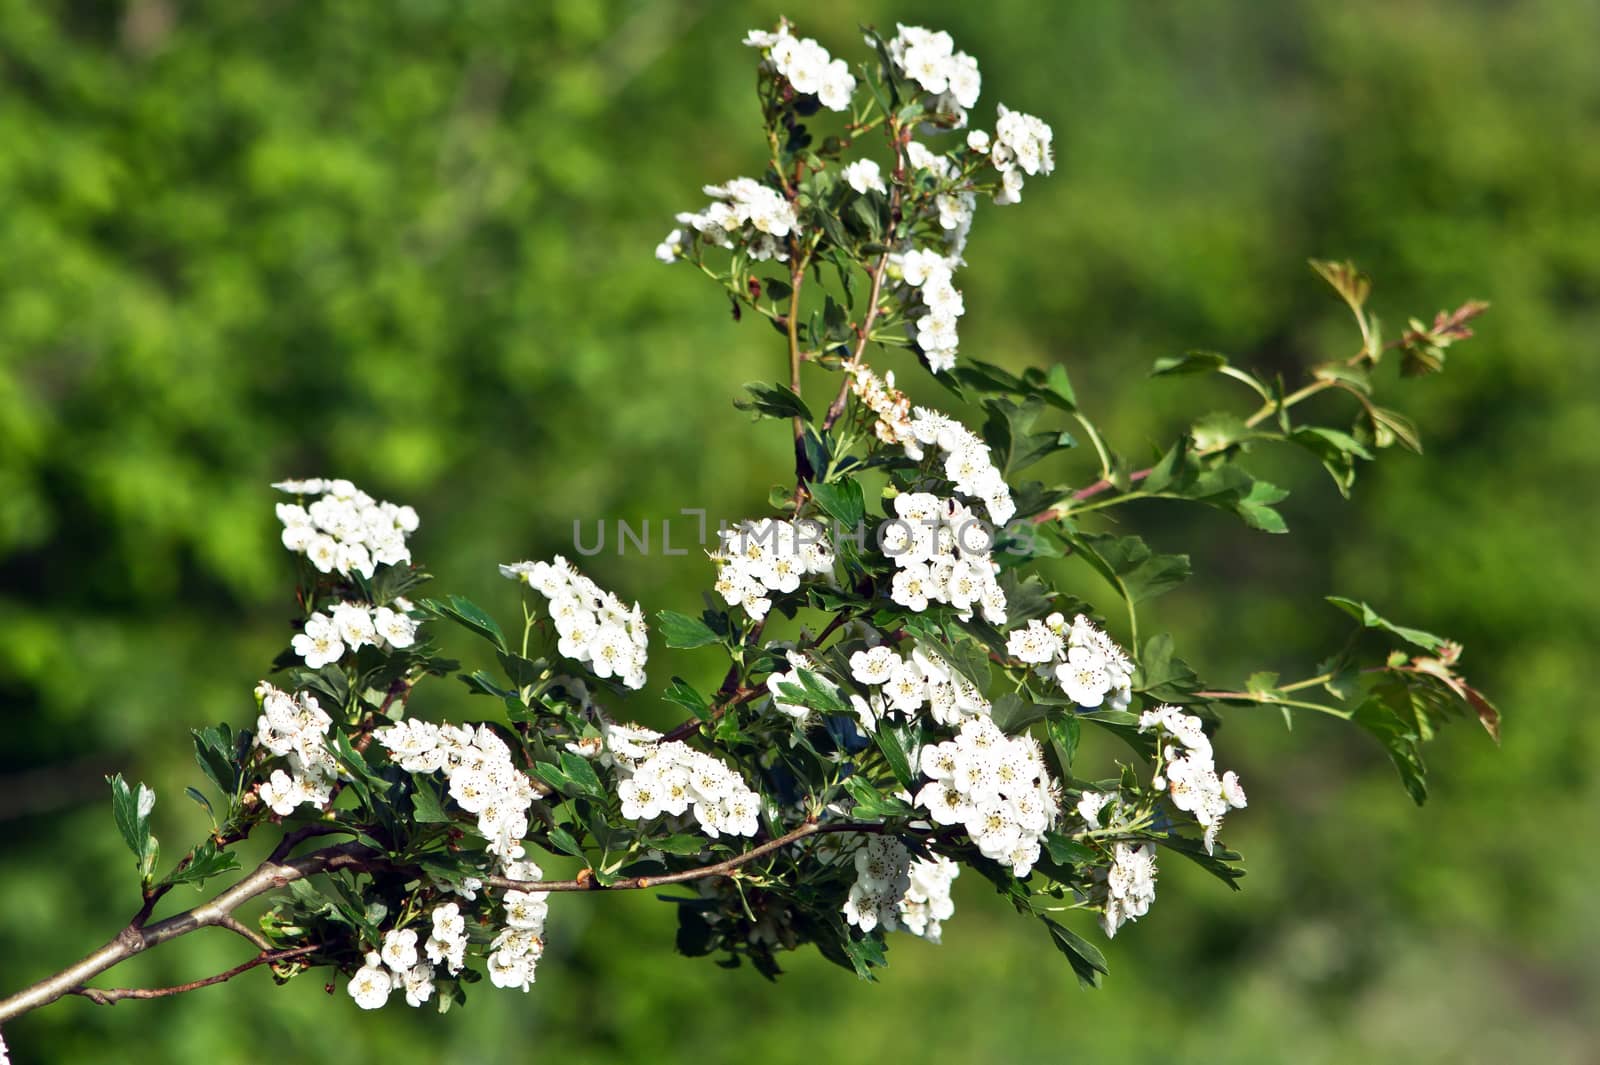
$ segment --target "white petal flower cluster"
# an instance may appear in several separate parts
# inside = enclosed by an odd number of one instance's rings
[[[909,323],[907,327],[924,353],[930,370],[936,374],[954,368],[959,343],[958,323],[965,310],[963,297],[953,283],[955,262],[930,249],[915,249],[893,257],[905,285],[916,292],[924,312]]]
[[[1147,913],[1155,897],[1156,858],[1154,845],[1149,843],[1136,845],[1120,842],[1114,845],[1112,865],[1106,870],[1097,870],[1096,878],[1104,878],[1105,899],[1103,903],[1102,926],[1108,937],[1113,937],[1120,926]]]
[[[678,816],[690,812],[707,836],[717,839],[720,835],[753,836],[760,830],[760,800],[741,777],[715,758],[675,741],[660,744],[618,787],[622,817],[632,820],[646,820],[663,815]]]
[[[923,747],[918,758],[921,771],[930,781],[916,794],[915,803],[928,811],[932,820],[940,825],[963,825],[983,855],[1011,867],[1015,876],[1025,878],[1040,855],[1040,842],[1057,818],[1060,790],[1050,776],[1037,741],[1025,734],[1008,738],[986,717],[971,717],[962,724],[955,740]]]
[[[400,610],[385,606],[373,607],[368,604],[347,601],[332,606],[327,613],[317,611],[306,620],[301,633],[292,638],[291,645],[295,653],[301,656],[308,668],[317,669],[339,661],[346,652],[370,645],[382,648],[403,649],[413,646],[418,623],[402,612],[411,605],[402,599],[395,601]]]
[[[774,32],[751,30],[741,43],[762,50],[768,54],[774,69],[792,85],[796,93],[816,96],[822,105],[833,111],[848,110],[856,82],[845,59],[834,59],[815,39],[794,37],[784,22]]]
[[[660,732],[640,726],[601,719],[602,746],[598,759],[603,768],[617,766],[629,772],[635,771],[645,761],[653,755],[662,736]]]
[[[998,116],[990,158],[1002,176],[1002,191],[995,196],[995,204],[1019,203],[1025,175],[1051,174],[1054,167],[1052,148],[1053,133],[1048,125],[1034,116],[1008,109],[1003,104],[998,107]]]
[[[845,166],[842,173],[847,183],[856,193],[865,195],[868,191],[875,191],[886,194],[887,190],[879,164],[874,160],[862,159],[851,163]]]
[[[490,982],[499,988],[513,988],[527,992],[534,981],[536,967],[544,949],[543,933],[548,911],[548,892],[507,890],[504,895],[505,926],[492,941],[487,966]],[[526,857],[521,846],[516,846],[509,854],[502,874],[513,880],[534,881],[542,879],[542,869]]]
[[[952,271],[961,264],[961,255],[968,238],[977,202],[976,194],[961,179],[962,166],[951,156],[933,152],[921,143],[913,140],[905,145],[905,162],[911,174],[925,169],[939,179],[941,190],[936,193],[931,211],[923,208],[921,216],[936,220],[945,234],[946,252],[943,257]]]
[[[1156,729],[1160,735],[1178,742],[1163,749],[1164,766],[1152,782],[1154,787],[1167,791],[1175,807],[1190,813],[1204,829],[1204,843],[1208,853],[1212,852],[1224,816],[1231,808],[1244,808],[1248,803],[1236,773],[1230,770],[1219,776],[1216,770],[1211,742],[1204,732],[1199,718],[1170,705],[1162,705],[1141,714],[1139,725],[1140,732]]]
[[[959,872],[958,865],[946,858],[914,859],[904,844],[891,836],[871,836],[853,853],[857,877],[841,910],[848,923],[868,932],[880,927],[887,931],[904,930],[938,943],[941,937],[942,922],[954,915],[954,905],[949,892]]]
[[[894,375],[891,370],[880,379],[864,362],[846,364],[845,370],[850,376],[851,393],[877,417],[873,430],[878,439],[887,444],[901,446],[909,457],[919,461],[923,453],[910,426],[910,398],[895,388]]]
[[[910,717],[918,716],[926,706],[935,724],[955,726],[974,716],[988,717],[992,706],[972,681],[951,666],[933,650],[917,645],[908,658],[903,658],[890,647],[880,645],[853,653],[850,659],[851,676],[871,689],[870,702],[862,701],[874,718],[892,713]]]
[[[378,501],[343,478],[277,482],[273,487],[298,496],[319,495],[310,505],[279,503],[275,510],[283,525],[282,542],[291,551],[305,555],[319,572],[359,573],[370,580],[377,565],[397,565],[409,563],[412,558],[405,539],[418,528],[419,520],[414,508]]]
[[[948,603],[966,619],[976,606],[993,625],[1004,625],[1006,617],[1006,597],[996,578],[998,567],[989,559],[993,544],[992,531],[958,499],[941,499],[930,493],[903,493],[895,497],[893,505],[896,517],[885,522],[878,539],[883,553],[894,560],[898,568],[891,585],[891,600],[917,613],[926,610],[931,601]]]
[[[703,189],[713,202],[700,213],[683,212],[676,215],[676,221],[692,230],[698,238],[717,246],[730,249],[743,244],[754,261],[787,261],[787,251],[783,239],[799,224],[794,208],[781,193],[753,179],[740,177],[721,185],[708,185]],[[683,255],[685,231],[673,230],[656,252],[657,258],[667,262]]]
[[[559,635],[558,650],[564,657],[586,664],[598,678],[617,677],[626,687],[637,690],[645,684],[649,639],[642,609],[636,601],[631,608],[576,569],[560,554],[550,562],[520,562],[498,567],[503,576],[524,582],[549,600],[550,614]]]
[[[1053,613],[1042,621],[1036,619],[1008,635],[1007,652],[1022,662],[1036,665],[1040,676],[1053,678],[1067,696],[1084,709],[1108,708],[1122,710],[1130,704],[1133,663],[1117,644],[1083,615],[1077,615],[1069,628],[1061,613]]]
[[[936,856],[931,860],[918,859],[912,862],[908,871],[909,887],[898,904],[900,922],[905,930],[935,943],[941,942],[943,922],[953,916],[955,908],[950,892],[955,880],[961,871],[955,862],[943,856]]]
[[[430,913],[430,935],[419,943],[420,933],[416,927],[397,928],[386,931],[379,949],[365,954],[365,964],[350,979],[346,990],[360,1008],[369,1010],[383,1007],[393,991],[403,991],[408,1006],[419,1007],[430,1000],[435,991],[436,967],[443,966],[452,977],[464,969],[468,939],[459,904],[453,902],[436,906]],[[512,899],[538,899],[542,908],[546,892],[533,896],[518,892],[508,892],[506,898],[508,921],[514,904]],[[531,868],[533,876],[518,876],[517,879],[537,879],[540,871],[530,863],[524,863]],[[492,956],[490,966],[491,980],[497,975]],[[540,909],[537,928],[542,932],[543,914]]]
[[[326,738],[332,722],[313,695],[302,692],[291,696],[263,680],[254,691],[260,708],[254,741],[256,747],[287,760],[288,770],[275,769],[259,789],[260,798],[276,815],[287,816],[302,804],[310,804],[320,810],[327,805],[338,770],[336,761],[326,747]]]
[[[915,82],[925,91],[946,99],[936,106],[938,110],[955,113],[964,122],[964,110],[974,106],[980,94],[981,80],[977,61],[966,53],[956,52],[950,33],[901,24],[895,37],[888,42],[890,58],[905,76]]]
[[[464,811],[476,815],[478,829],[491,853],[506,857],[521,847],[518,842],[527,834],[529,809],[536,794],[529,780],[514,764],[508,745],[487,725],[471,726],[440,725],[411,719],[377,731],[374,736],[388,751],[393,762],[408,773],[445,774],[448,794]]]
[[[911,431],[920,444],[932,445],[945,455],[944,474],[961,494],[984,502],[990,521],[1002,526],[1016,514],[1016,508],[1010,490],[1001,472],[993,463],[989,446],[959,421],[932,409],[918,407],[910,423]]]
[[[741,606],[751,618],[764,618],[772,604],[768,592],[794,592],[804,576],[832,575],[835,559],[826,524],[812,519],[785,520],[772,518],[762,518],[719,529],[719,549],[709,556],[719,565],[715,589],[729,605]]]

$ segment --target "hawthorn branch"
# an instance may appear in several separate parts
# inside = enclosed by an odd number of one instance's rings
[[[0,1001],[0,1022],[5,1022],[53,1002],[84,987],[92,978],[137,954],[168,941],[207,927],[223,927],[236,932],[228,923],[234,910],[249,900],[294,881],[340,869],[367,869],[378,856],[360,843],[349,842],[285,861],[269,858],[243,879],[207,903],[146,926],[132,922],[105,945],[64,969]]]
[[[850,368],[860,363],[880,309],[880,294],[891,252],[885,250],[880,256],[874,268],[867,312],[859,329],[856,346],[844,371],[844,379],[824,418],[821,431],[825,432],[833,427],[845,411],[852,377]],[[895,184],[891,196],[891,235],[900,222],[900,196],[904,170],[901,139],[896,125],[892,123],[890,135],[896,151],[896,162],[893,177]]]
[[[112,1005],[123,999],[152,999],[172,996],[224,982],[263,964],[274,964],[284,960],[309,954],[322,948],[319,944],[280,950],[264,950],[258,955],[220,974],[183,984],[160,988],[125,988],[99,989],[84,987],[73,988],[69,993],[85,997],[100,1005]]]
[[[813,835],[850,832],[868,834],[881,834],[887,827],[881,823],[861,822],[839,822],[824,824],[808,821],[791,831],[726,860],[692,869],[659,875],[623,878],[604,886],[587,870],[588,875],[565,881],[525,881],[496,876],[482,877],[486,885],[503,889],[536,892],[564,892],[637,890],[733,874],[739,868]]]

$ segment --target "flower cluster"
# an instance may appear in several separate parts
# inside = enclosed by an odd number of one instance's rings
[[[995,197],[995,204],[1019,203],[1025,175],[1050,174],[1054,167],[1052,148],[1053,133],[1050,127],[1037,117],[1008,109],[1003,104],[998,106],[998,116],[990,159],[1001,174],[1002,189]]]
[[[548,892],[507,890],[502,898],[506,926],[493,939],[487,965],[490,982],[499,988],[515,988],[527,993],[535,977],[535,969],[544,949],[543,933],[548,911]],[[502,873],[511,880],[536,881],[542,879],[542,869],[527,857],[519,844],[509,851]]]
[[[1095,877],[1103,882],[1102,927],[1108,937],[1113,937],[1120,926],[1147,913],[1155,897],[1156,860],[1154,845],[1149,843],[1134,845],[1119,841],[1113,847],[1113,862],[1108,869],[1096,869]]]
[[[453,977],[463,969],[468,942],[464,919],[456,902],[436,906],[430,913],[431,933],[419,950],[419,932],[413,927],[386,930],[380,949],[365,954],[365,964],[352,975],[346,991],[360,1008],[370,1010],[382,1007],[393,991],[403,990],[408,1006],[421,1007],[435,992],[435,967],[442,964]]]
[[[347,653],[368,645],[398,649],[409,648],[414,642],[418,623],[403,613],[411,606],[405,599],[397,599],[398,610],[385,606],[373,607],[367,604],[347,601],[332,605],[327,613],[315,612],[305,622],[301,633],[292,638],[291,647],[301,657],[308,668],[317,669],[338,661]]]
[[[857,877],[841,910],[848,923],[868,932],[880,927],[885,931],[903,930],[939,943],[943,921],[954,915],[954,904],[949,894],[959,870],[955,863],[942,856],[914,860],[905,845],[891,836],[871,836],[853,854]]]
[[[622,817],[632,820],[645,820],[663,815],[680,816],[692,810],[694,818],[707,835],[715,839],[721,835],[754,836],[760,828],[760,800],[739,775],[714,758],[676,741],[659,744],[618,787]]]
[[[954,263],[932,249],[915,249],[896,256],[895,261],[904,284],[916,293],[924,311],[907,324],[933,373],[939,373],[954,368],[959,342],[958,323],[965,310],[963,297],[953,283]]]
[[[617,677],[627,688],[638,689],[645,685],[648,648],[648,637],[642,609],[636,601],[630,610],[619,598],[594,583],[558,554],[551,562],[520,562],[499,567],[503,576],[525,582],[549,600],[550,613],[559,635],[558,651],[563,656],[587,665],[597,678]]]
[[[937,110],[956,114],[959,121],[964,121],[964,111],[976,104],[981,88],[981,78],[977,61],[967,53],[954,51],[953,38],[946,32],[899,24],[897,35],[888,42],[888,54],[900,72],[930,94],[944,98],[934,103]]]
[[[989,557],[994,543],[989,528],[958,499],[944,500],[930,493],[901,493],[892,501],[896,517],[885,522],[878,537],[880,547],[899,567],[891,584],[891,600],[917,613],[927,609],[930,601],[947,603],[967,618],[977,606],[992,625],[1005,624],[1007,599],[996,577],[998,568]]]
[[[922,457],[922,452],[911,426],[909,397],[895,388],[894,374],[891,370],[880,379],[866,363],[854,362],[846,365],[845,370],[850,376],[851,394],[876,416],[873,432],[882,443],[901,446],[909,457],[919,461]]]
[[[260,708],[254,741],[256,747],[287,760],[288,771],[276,768],[260,786],[259,795],[263,803],[279,816],[287,816],[304,803],[321,809],[328,803],[338,766],[325,743],[332,721],[313,695],[303,692],[291,695],[264,681],[258,685],[255,693]]]
[[[1133,663],[1115,642],[1083,615],[1077,615],[1069,628],[1061,613],[1053,613],[1042,621],[1032,619],[1026,627],[1011,632],[1006,647],[1011,656],[1024,663],[1037,665],[1039,675],[1053,678],[1067,696],[1084,709],[1098,709],[1109,701],[1109,708],[1123,710],[1130,704]]]
[[[716,590],[728,604],[740,606],[754,619],[764,618],[772,604],[768,592],[793,593],[798,587],[803,576],[832,575],[835,558],[824,523],[809,519],[793,521],[765,518],[719,529],[719,549],[710,556],[718,565]]]
[[[963,723],[955,740],[923,747],[919,757],[920,770],[930,781],[916,794],[915,803],[928,811],[932,820],[940,825],[963,825],[983,855],[1011,867],[1017,877],[1026,877],[1040,855],[1040,842],[1057,817],[1060,790],[1049,774],[1037,741],[1025,734],[1008,739],[987,717],[971,717]]]
[[[698,239],[731,250],[738,244],[744,245],[753,261],[787,261],[788,255],[784,239],[799,224],[794,207],[781,193],[753,179],[740,177],[721,185],[707,185],[703,190],[714,201],[701,212],[680,212],[675,219],[693,233],[675,228],[656,249],[656,258],[669,264],[685,255],[685,240]]]
[[[320,573],[335,571],[347,577],[354,572],[370,580],[377,565],[401,565],[412,560],[406,538],[419,527],[415,509],[375,499],[344,479],[311,479],[275,483],[273,487],[296,496],[320,496],[308,505],[281,503],[275,509],[284,527],[281,538],[285,548],[305,556]]]
[[[1230,770],[1219,776],[1216,771],[1211,742],[1203,730],[1200,719],[1168,704],[1142,713],[1139,723],[1140,732],[1155,729],[1178,742],[1164,747],[1153,784],[1158,789],[1167,790],[1174,806],[1191,814],[1204,829],[1204,843],[1208,853],[1212,851],[1224,816],[1229,809],[1246,807],[1247,799],[1236,774]]]
[[[940,725],[955,726],[974,716],[989,716],[991,704],[973,682],[951,666],[935,652],[920,645],[914,648],[909,658],[903,658],[888,645],[880,645],[853,653],[849,661],[852,677],[872,690],[869,703],[863,699],[857,708],[865,720],[893,713],[912,717],[928,706],[931,718]]]
[[[488,725],[468,726],[440,725],[410,719],[377,731],[374,735],[388,751],[394,763],[407,772],[427,774],[445,773],[448,794],[464,811],[476,815],[479,832],[487,842],[490,853],[510,856],[528,830],[528,812],[536,794],[528,778],[514,764],[509,747]]]
[[[845,59],[835,59],[814,39],[793,37],[786,22],[780,24],[776,31],[750,30],[742,41],[745,45],[761,49],[768,57],[773,69],[790,83],[796,93],[803,95],[815,95],[823,106],[835,112],[848,110],[856,84]]]
[[[912,434],[920,444],[935,446],[945,457],[943,471],[959,493],[983,501],[991,522],[1002,526],[1016,514],[1016,508],[1010,490],[1001,472],[993,463],[989,446],[959,421],[932,409],[918,407],[909,423]]]

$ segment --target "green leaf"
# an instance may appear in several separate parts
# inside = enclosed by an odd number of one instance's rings
[[[592,765],[587,759],[568,751],[561,751],[558,756],[562,768],[582,793],[595,798],[604,798],[605,790]]]
[[[1200,690],[1201,686],[1195,673],[1185,662],[1174,655],[1174,643],[1171,635],[1163,633],[1152,636],[1146,642],[1132,680],[1133,690],[1156,702],[1182,702],[1194,692]]]
[[[566,829],[556,826],[548,829],[548,838],[550,842],[557,850],[580,859],[585,858],[584,852],[573,836]]]
[[[904,817],[912,816],[917,812],[911,805],[898,798],[885,794],[860,775],[853,775],[843,780],[843,787],[855,802],[855,815],[871,818]]]
[[[1137,603],[1160,595],[1181,583],[1191,574],[1190,562],[1187,555],[1162,555],[1154,553],[1138,536],[1119,537],[1113,534],[1070,532],[1063,534],[1082,557],[1131,603]]]
[[[1202,452],[1209,453],[1222,451],[1257,434],[1237,415],[1224,412],[1213,412],[1196,420],[1191,427],[1190,434],[1196,448]]]
[[[1044,838],[1045,848],[1052,861],[1063,866],[1086,864],[1094,864],[1100,861],[1099,855],[1093,848],[1055,832],[1048,832]]]
[[[898,729],[885,722],[880,722],[873,734],[873,739],[899,784],[904,788],[911,789],[915,778],[905,744]]]
[[[240,776],[236,751],[237,743],[229,725],[226,723],[192,731],[198,765],[223,795],[231,798],[237,791]]]
[[[1286,522],[1272,506],[1288,497],[1288,492],[1263,481],[1254,481],[1247,493],[1233,502],[1231,507],[1250,527],[1273,534],[1287,533],[1288,529]]]
[[[701,620],[675,611],[661,610],[656,615],[659,628],[669,648],[696,648],[717,643],[721,640],[717,633]]]
[[[650,839],[643,841],[644,846],[669,854],[678,855],[697,855],[707,850],[711,844],[703,837],[692,834],[673,834],[663,837]]]
[[[1245,875],[1245,870],[1236,864],[1241,858],[1240,854],[1217,846],[1212,853],[1207,853],[1201,840],[1170,833],[1164,837],[1157,837],[1155,843],[1185,857],[1225,883],[1233,890],[1241,890],[1236,882]]]
[[[206,811],[215,828],[217,821],[214,809],[209,799],[201,791],[189,785],[185,790],[185,795]]]
[[[1229,361],[1225,356],[1215,352],[1197,350],[1184,353],[1183,355],[1162,357],[1157,359],[1150,373],[1151,377],[1212,373],[1228,365]]]
[[[1046,707],[1034,702],[1025,700],[1016,692],[1004,693],[992,703],[991,717],[994,725],[1007,735],[1014,735],[1022,731],[1035,722],[1045,719],[1047,712]]]
[[[427,824],[448,822],[453,820],[443,807],[441,798],[435,789],[431,775],[413,775],[414,787],[412,795],[413,817],[416,822]]]
[[[1064,777],[1070,774],[1080,737],[1081,727],[1076,717],[1049,718],[1046,726],[1046,730],[1059,763],[1059,768]]]
[[[831,483],[814,483],[809,486],[811,494],[821,508],[848,530],[854,530],[865,518],[865,505],[863,492],[859,483],[851,478]]]
[[[141,782],[136,789],[131,789],[121,773],[106,778],[112,790],[114,820],[125,842],[134,855],[142,882],[148,884],[152,878],[159,851],[157,839],[151,832],[149,822],[155,799],[155,793]]]
[[[1426,769],[1421,756],[1418,734],[1414,727],[1401,718],[1381,695],[1373,694],[1357,705],[1350,720],[1374,737],[1390,756],[1409,794],[1417,805],[1425,803],[1427,796]]]
[[[1101,976],[1109,971],[1103,955],[1094,945],[1064,926],[1047,917],[1040,918],[1050,931],[1054,943],[1067,958],[1083,987],[1091,988],[1100,986]]]
[[[758,382],[749,382],[743,386],[752,398],[745,400],[735,400],[735,407],[745,410],[753,410],[762,415],[786,420],[797,417],[807,422],[814,421],[809,409],[795,393],[781,384]]]
[[[475,604],[461,596],[451,596],[444,600],[432,599],[421,600],[417,605],[418,612],[439,619],[450,620],[487,639],[501,652],[507,652],[508,648],[502,632],[495,620]]]
[[[1289,438],[1292,442],[1317,456],[1334,481],[1342,495],[1348,497],[1355,478],[1355,463],[1357,459],[1370,460],[1373,456],[1362,444],[1345,432],[1325,427],[1301,426],[1294,429]]]
[[[666,700],[682,707],[698,720],[709,720],[711,716],[711,706],[705,697],[680,677],[674,676],[663,695]]]
[[[1437,651],[1448,642],[1443,638],[1423,630],[1395,625],[1379,615],[1366,603],[1344,597],[1330,596],[1325,598],[1330,603],[1359,620],[1364,627],[1387,632],[1428,651]]]
[[[208,878],[240,868],[238,859],[231,851],[219,850],[215,840],[207,840],[192,851],[189,861],[180,868],[176,868],[164,878],[163,883],[175,885],[192,884],[198,888]]]

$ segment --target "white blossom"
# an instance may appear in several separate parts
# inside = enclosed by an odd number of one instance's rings
[[[860,195],[872,190],[882,193],[887,193],[879,165],[875,160],[863,159],[851,163],[844,167],[843,176],[851,188]]]
[[[272,487],[300,497],[319,496],[307,505],[279,504],[276,512],[284,527],[282,541],[287,549],[305,555],[319,572],[328,573],[336,570],[345,577],[357,572],[370,580],[379,565],[403,565],[412,561],[406,539],[420,524],[415,509],[377,500],[344,479],[314,479],[278,482]]]
[[[527,584],[549,600],[550,615],[559,637],[558,650],[562,655],[587,665],[598,678],[617,677],[625,686],[635,690],[645,686],[648,651],[648,632],[641,606],[636,602],[630,607],[578,571],[564,556],[556,555],[551,562],[523,562],[500,565],[502,575]]]

